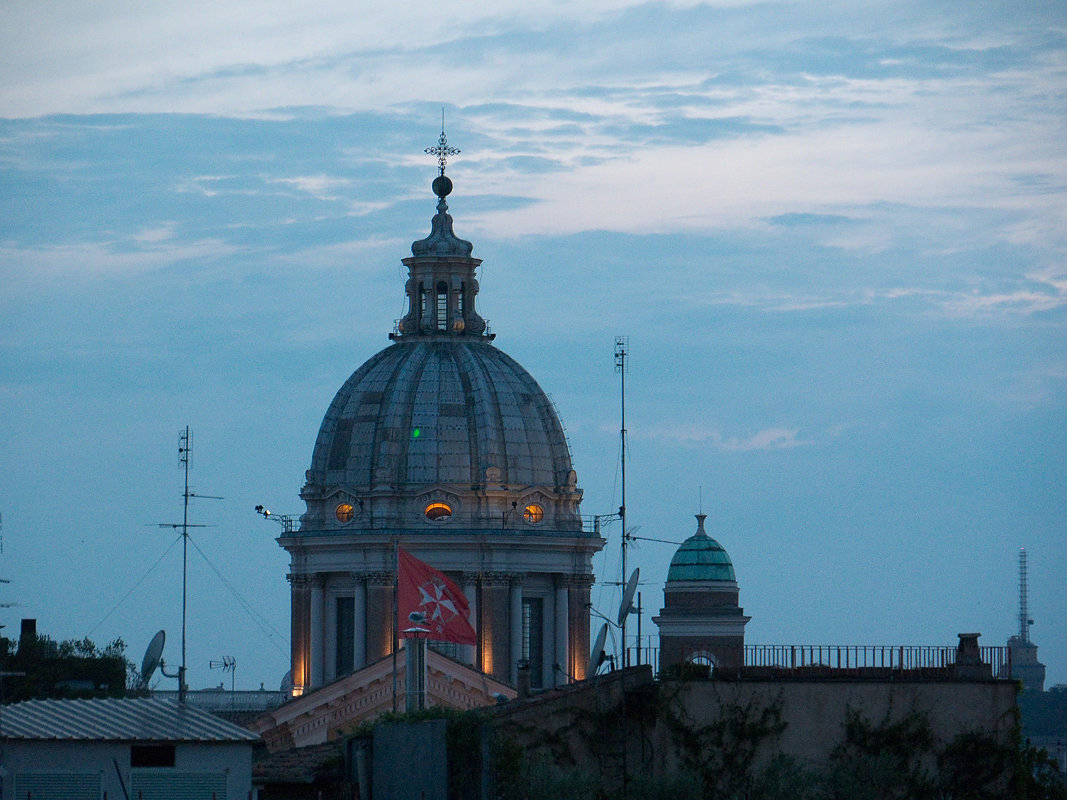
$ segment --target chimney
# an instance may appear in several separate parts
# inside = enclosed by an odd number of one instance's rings
[[[19,650],[26,653],[31,652],[38,644],[36,624],[36,619],[27,619],[25,618],[21,620],[20,636],[18,643]]]
[[[528,659],[521,659],[517,665],[517,691],[518,699],[525,699],[529,697],[531,693],[531,683],[530,664]]]

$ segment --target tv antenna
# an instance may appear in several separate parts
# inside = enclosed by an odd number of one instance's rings
[[[625,377],[628,370],[628,337],[618,335],[615,339],[614,358],[615,371],[620,375],[620,464],[621,502],[618,514],[621,521],[622,534],[621,539],[621,569],[624,580],[627,572],[627,556],[628,532],[626,526],[626,463],[627,435],[625,412]],[[624,669],[628,664],[626,641],[626,633],[625,614],[620,611],[621,642],[621,662]]]
[[[224,673],[228,671],[231,675],[231,710],[234,710],[235,700],[235,674],[237,663],[234,657],[230,656],[225,656],[220,660],[213,660],[209,661],[209,669],[222,669]]]
[[[159,527],[164,528],[180,529],[183,543],[182,598],[181,662],[177,675],[169,675],[164,670],[163,674],[169,677],[177,677],[179,682],[179,703],[184,705],[187,688],[185,677],[186,671],[187,631],[187,573],[189,528],[208,526],[201,524],[192,524],[188,522],[189,510],[189,500],[194,497],[221,500],[222,497],[198,494],[189,490],[189,471],[191,464],[193,435],[188,425],[179,434],[179,459],[184,471],[183,510],[183,518],[181,523],[159,523]]]

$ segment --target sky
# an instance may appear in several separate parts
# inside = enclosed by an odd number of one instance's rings
[[[402,258],[429,232],[437,139],[445,112],[455,230],[483,261],[479,305],[502,349],[526,367],[555,402],[568,433],[587,515],[612,513],[620,504],[620,376],[614,372],[614,337],[629,337],[626,381],[628,565],[640,567],[644,633],[651,631],[674,546],[695,532],[697,511],[734,560],[751,644],[956,645],[958,632],[981,631],[983,645],[1002,645],[1018,628],[1018,553],[1028,551],[1030,630],[1051,685],[1067,681],[1067,6],[1059,2],[654,2],[340,3],[14,3],[0,4],[0,516],[0,621],[10,636],[30,616],[53,639],[124,640],[136,662],[158,628],[167,630],[166,662],[180,663],[183,484],[177,437],[187,424],[194,432],[190,482],[193,498],[188,553],[188,676],[191,687],[277,688],[288,666],[289,592],[279,526],[255,513],[256,504],[294,516],[319,424],[337,388],[382,347],[404,307]],[[596,563],[595,608],[612,617],[618,604],[621,532],[615,524]],[[209,666],[229,655],[238,663],[233,676]]]

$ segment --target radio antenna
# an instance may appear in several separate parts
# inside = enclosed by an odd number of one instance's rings
[[[167,677],[177,677],[179,682],[178,700],[180,705],[185,703],[187,688],[185,676],[187,668],[186,650],[187,640],[186,634],[187,626],[187,574],[189,527],[208,527],[201,524],[189,524],[189,498],[197,497],[222,500],[222,497],[196,494],[189,489],[189,471],[191,464],[193,435],[188,425],[179,434],[179,459],[184,471],[183,518],[181,523],[159,523],[159,527],[168,527],[180,530],[183,544],[182,585],[181,661],[177,675],[170,675],[164,672]]]
[[[618,335],[615,340],[614,359],[615,370],[620,376],[620,458],[621,504],[618,512],[622,527],[621,546],[621,556],[622,582],[627,580],[627,539],[626,516],[626,452],[627,446],[625,410],[625,376],[627,372],[628,337]],[[624,669],[628,664],[626,642],[626,623],[624,615],[620,620],[621,634],[621,662]]]
[[[1028,613],[1028,575],[1027,554],[1025,548],[1021,548],[1019,555],[1019,639],[1024,643],[1029,642],[1029,627],[1032,622]]]

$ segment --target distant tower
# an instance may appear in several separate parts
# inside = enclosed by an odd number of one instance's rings
[[[1019,631],[1017,635],[1010,637],[1007,643],[1012,658],[1012,677],[1022,682],[1024,690],[1043,691],[1046,669],[1037,659],[1037,646],[1030,641],[1029,627],[1033,622],[1028,613],[1028,579],[1027,556],[1025,548],[1021,548],[1019,555]]]
[[[671,562],[664,590],[664,607],[653,621],[658,627],[660,643],[660,668],[665,669],[687,663],[705,664],[715,669],[735,670],[743,664],[744,629],[749,619],[739,605],[739,591],[732,562],[724,548],[704,530],[705,513],[697,514],[698,530],[678,548]]]
[[[1025,549],[1021,547],[1019,557],[1019,631],[1018,638],[1025,643],[1029,643],[1029,626],[1034,622],[1028,616],[1027,556]]]

